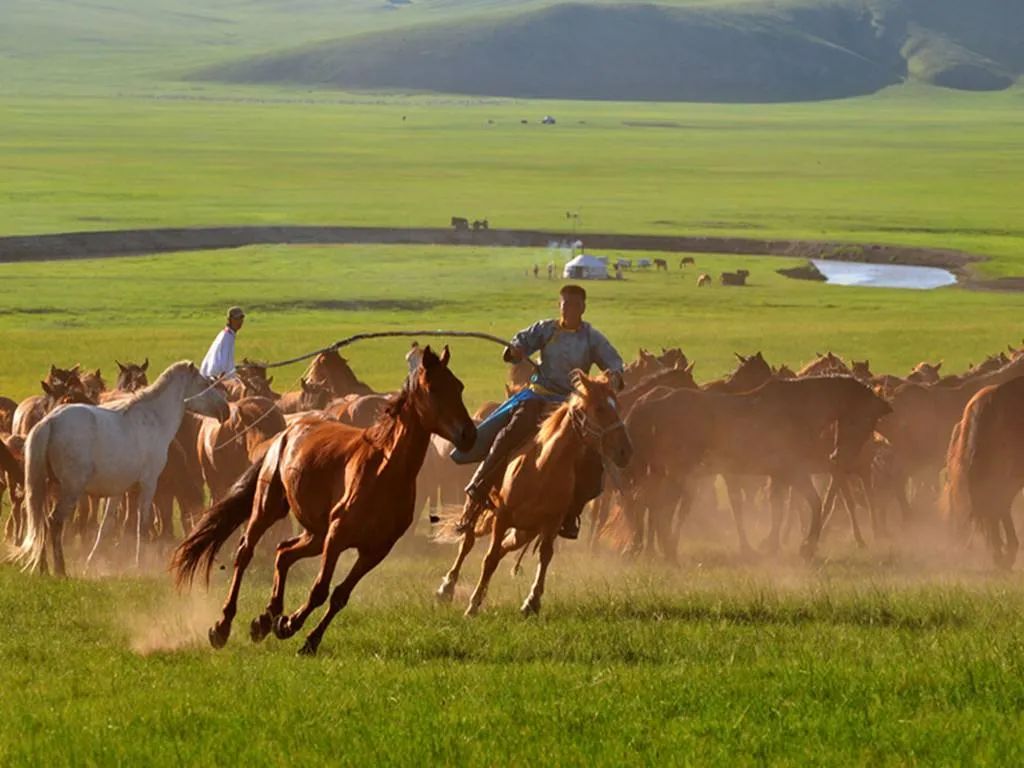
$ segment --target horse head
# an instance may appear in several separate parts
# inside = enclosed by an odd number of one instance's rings
[[[131,363],[123,364],[115,360],[119,370],[115,386],[116,389],[125,392],[134,392],[147,387],[149,383],[147,373],[149,362],[147,357],[142,365]]]
[[[462,399],[464,385],[449,368],[450,352],[446,345],[439,357],[428,345],[424,350],[418,367],[411,379],[409,391],[413,406],[422,424],[431,432],[447,440],[463,451],[471,449],[476,439],[476,426],[469,414]]]
[[[187,377],[184,395],[187,410],[198,414],[216,419],[220,422],[226,421],[230,416],[230,410],[227,399],[222,391],[216,386],[214,382],[202,375],[193,363],[189,363],[186,369]]]
[[[569,402],[569,409],[576,427],[586,442],[590,443],[593,448],[620,467],[625,467],[632,456],[633,448],[621,415],[614,387],[606,373],[592,379],[581,371],[576,370],[570,375],[574,390]]]
[[[328,387],[318,383],[301,379],[301,385],[300,410],[306,411],[315,410],[323,410],[331,400],[332,396],[331,390]],[[269,383],[272,379],[267,382],[269,387]]]

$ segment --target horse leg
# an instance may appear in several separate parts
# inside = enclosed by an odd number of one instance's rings
[[[529,594],[521,608],[521,613],[526,616],[538,614],[541,607],[541,598],[544,592],[546,575],[554,550],[554,536],[546,535],[541,539],[537,573]]]
[[[466,610],[465,615],[471,617],[478,613],[486,594],[489,583],[497,567],[505,553],[502,543],[508,528],[504,521],[497,518],[494,521],[490,546],[484,560],[479,581],[470,599],[470,603]]]
[[[67,576],[62,540],[64,523],[75,510],[80,493],[74,495],[62,493],[49,519],[46,534],[50,541],[54,562],[54,571],[56,576],[63,577]]]
[[[153,499],[156,485],[155,478],[148,478],[144,481],[140,481],[136,510],[136,518],[137,522],[135,544],[135,569],[140,569],[142,565],[142,551],[145,545],[145,538],[150,536],[153,523]]]
[[[599,533],[606,523],[608,518],[610,502],[609,501],[610,493],[604,493],[594,501],[592,508],[591,526],[589,538],[589,547],[592,552],[596,552],[598,545]]]
[[[856,501],[848,482],[844,479],[839,482],[839,493],[848,513],[853,534],[858,548],[863,549],[867,546],[862,534],[857,517],[857,508]]]
[[[470,529],[463,535],[457,556],[452,566],[443,579],[441,584],[435,594],[439,602],[452,602],[456,585],[464,562],[474,545],[476,536],[474,530]]]
[[[230,635],[232,623],[237,611],[237,602],[243,576],[253,556],[256,545],[265,532],[278,518],[265,513],[265,508],[261,507],[254,512],[239,542],[235,557],[233,574],[227,598],[222,608],[222,616],[207,633],[213,648],[220,648],[224,646]]]
[[[776,476],[772,476],[770,480],[769,493],[769,501],[771,513],[771,530],[760,546],[761,551],[772,554],[777,553],[780,547],[780,539],[785,502],[785,493],[789,486]]]
[[[743,517],[743,496],[740,487],[736,481],[736,479],[723,476],[724,481],[727,489],[727,493],[733,513],[737,533],[739,548],[741,556],[747,556],[753,552],[746,535]]]
[[[820,541],[823,523],[822,506],[822,501],[809,475],[801,475],[794,479],[794,489],[804,497],[810,507],[811,515],[811,520],[807,535],[800,547],[801,555],[808,559],[814,556],[817,547]],[[829,490],[831,491],[831,482]]]
[[[330,593],[330,584],[339,556],[348,547],[340,521],[336,520],[330,524],[323,549],[320,570],[312,586],[305,602],[294,612],[287,616],[281,615],[274,620],[273,631],[276,637],[280,639],[290,638],[301,628],[312,612],[326,601]],[[334,516],[333,509],[330,516]]]
[[[299,560],[316,555],[323,551],[324,537],[307,532],[278,544],[275,562],[275,570],[272,594],[264,613],[252,621],[250,628],[250,637],[255,643],[265,638],[272,630],[274,619],[283,614],[286,578],[290,567]]]
[[[299,652],[300,655],[315,655],[322,640],[323,635],[336,614],[345,607],[354,588],[362,578],[382,561],[391,548],[375,549],[371,552],[360,550],[356,561],[343,581],[332,592],[328,609],[318,624],[307,637],[305,642]]]
[[[1003,560],[1002,567],[1009,571],[1013,566],[1019,549],[1019,542],[1012,517],[1012,496],[1011,501],[1006,506],[1005,511],[1001,518],[1002,525],[1005,533],[1006,545],[1003,555]]]
[[[86,561],[85,571],[88,572],[99,549],[105,534],[114,520],[117,511],[120,507],[121,498],[117,497],[117,507],[114,507],[115,503],[115,497],[107,497],[104,501],[103,509],[99,521],[95,541]]]

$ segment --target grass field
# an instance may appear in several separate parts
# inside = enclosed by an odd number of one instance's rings
[[[222,653],[209,650],[204,634],[226,589],[226,573],[215,571],[212,591],[177,597],[164,574],[58,582],[0,567],[0,600],[9,618],[0,640],[0,765],[365,764],[1017,764],[1021,762],[1024,587],[1018,574],[993,575],[984,557],[928,543],[915,530],[856,554],[843,527],[831,533],[820,561],[734,559],[728,520],[688,529],[681,569],[588,556],[580,543],[559,548],[541,618],[527,621],[516,612],[530,581],[499,572],[485,616],[465,621],[463,593],[453,608],[435,606],[431,596],[452,554],[446,547],[391,559],[361,585],[314,660],[294,658],[298,642],[250,645],[246,630],[270,586],[265,563],[251,570],[231,644]],[[303,16],[277,3],[135,3],[46,3],[0,0],[0,235],[165,226],[302,223],[443,226],[452,215],[489,218],[495,227],[566,228],[565,211],[579,211],[582,230],[838,239],[959,248],[989,256],[983,275],[1024,275],[1024,227],[1020,219],[1024,153],[1024,89],[978,96],[907,86],[850,101],[778,106],[541,102],[237,87],[181,82],[182,73],[208,63],[310,40]],[[201,358],[230,303],[248,309],[238,354],[277,360],[363,330],[421,327],[486,330],[504,336],[554,310],[554,285],[525,271],[565,255],[547,250],[341,246],[270,247],[106,260],[0,265],[0,395],[32,395],[49,365],[80,362],[112,376],[115,360],[151,359],[153,371],[178,358]],[[593,285],[588,317],[631,358],[638,346],[682,345],[705,380],[733,367],[733,352],[762,351],[772,363],[800,364],[826,348],[899,374],[921,359],[943,359],[951,372],[1021,339],[1020,295],[947,289],[926,292],[839,288],[791,281],[774,274],[788,260],[697,256],[698,268]],[[395,26],[406,12],[428,17],[500,10],[501,3],[421,2],[395,13],[371,3],[311,1],[323,36]],[[470,405],[501,396],[504,373],[495,345],[459,341],[452,356]],[[402,380],[404,340],[354,345],[346,356],[375,389],[393,389]],[[753,273],[747,290],[696,289],[694,274],[745,267]],[[275,373],[278,390],[295,386],[300,366]],[[309,567],[297,570],[288,604],[310,583]],[[476,557],[464,573],[470,584],[479,572]],[[535,124],[550,112],[558,126]]]

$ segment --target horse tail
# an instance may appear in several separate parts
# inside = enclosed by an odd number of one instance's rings
[[[234,484],[226,495],[206,512],[195,525],[186,538],[178,545],[172,556],[170,568],[174,574],[176,585],[180,587],[192,584],[197,571],[203,569],[207,585],[214,560],[222,545],[251,515],[262,468],[262,462],[256,462],[250,466]]]
[[[49,419],[44,419],[32,429],[26,441],[24,454],[25,458],[26,527],[22,544],[16,548],[9,559],[22,565],[23,570],[30,571],[40,570],[44,560],[47,531],[46,509],[47,503],[48,453],[51,431],[51,423]]]
[[[976,517],[984,511],[975,508],[972,503],[971,486],[971,479],[978,457],[978,438],[986,408],[991,403],[994,388],[988,387],[976,394],[965,408],[961,421],[955,426],[947,453],[947,478],[944,497],[946,511],[953,524],[963,525],[970,520],[985,523]]]

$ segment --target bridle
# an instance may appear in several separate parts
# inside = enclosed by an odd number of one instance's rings
[[[600,449],[600,445],[606,435],[620,429],[625,429],[624,421],[620,418],[610,425],[606,426],[597,425],[582,407],[570,406],[569,413],[574,427],[579,435],[587,442],[596,442]]]

